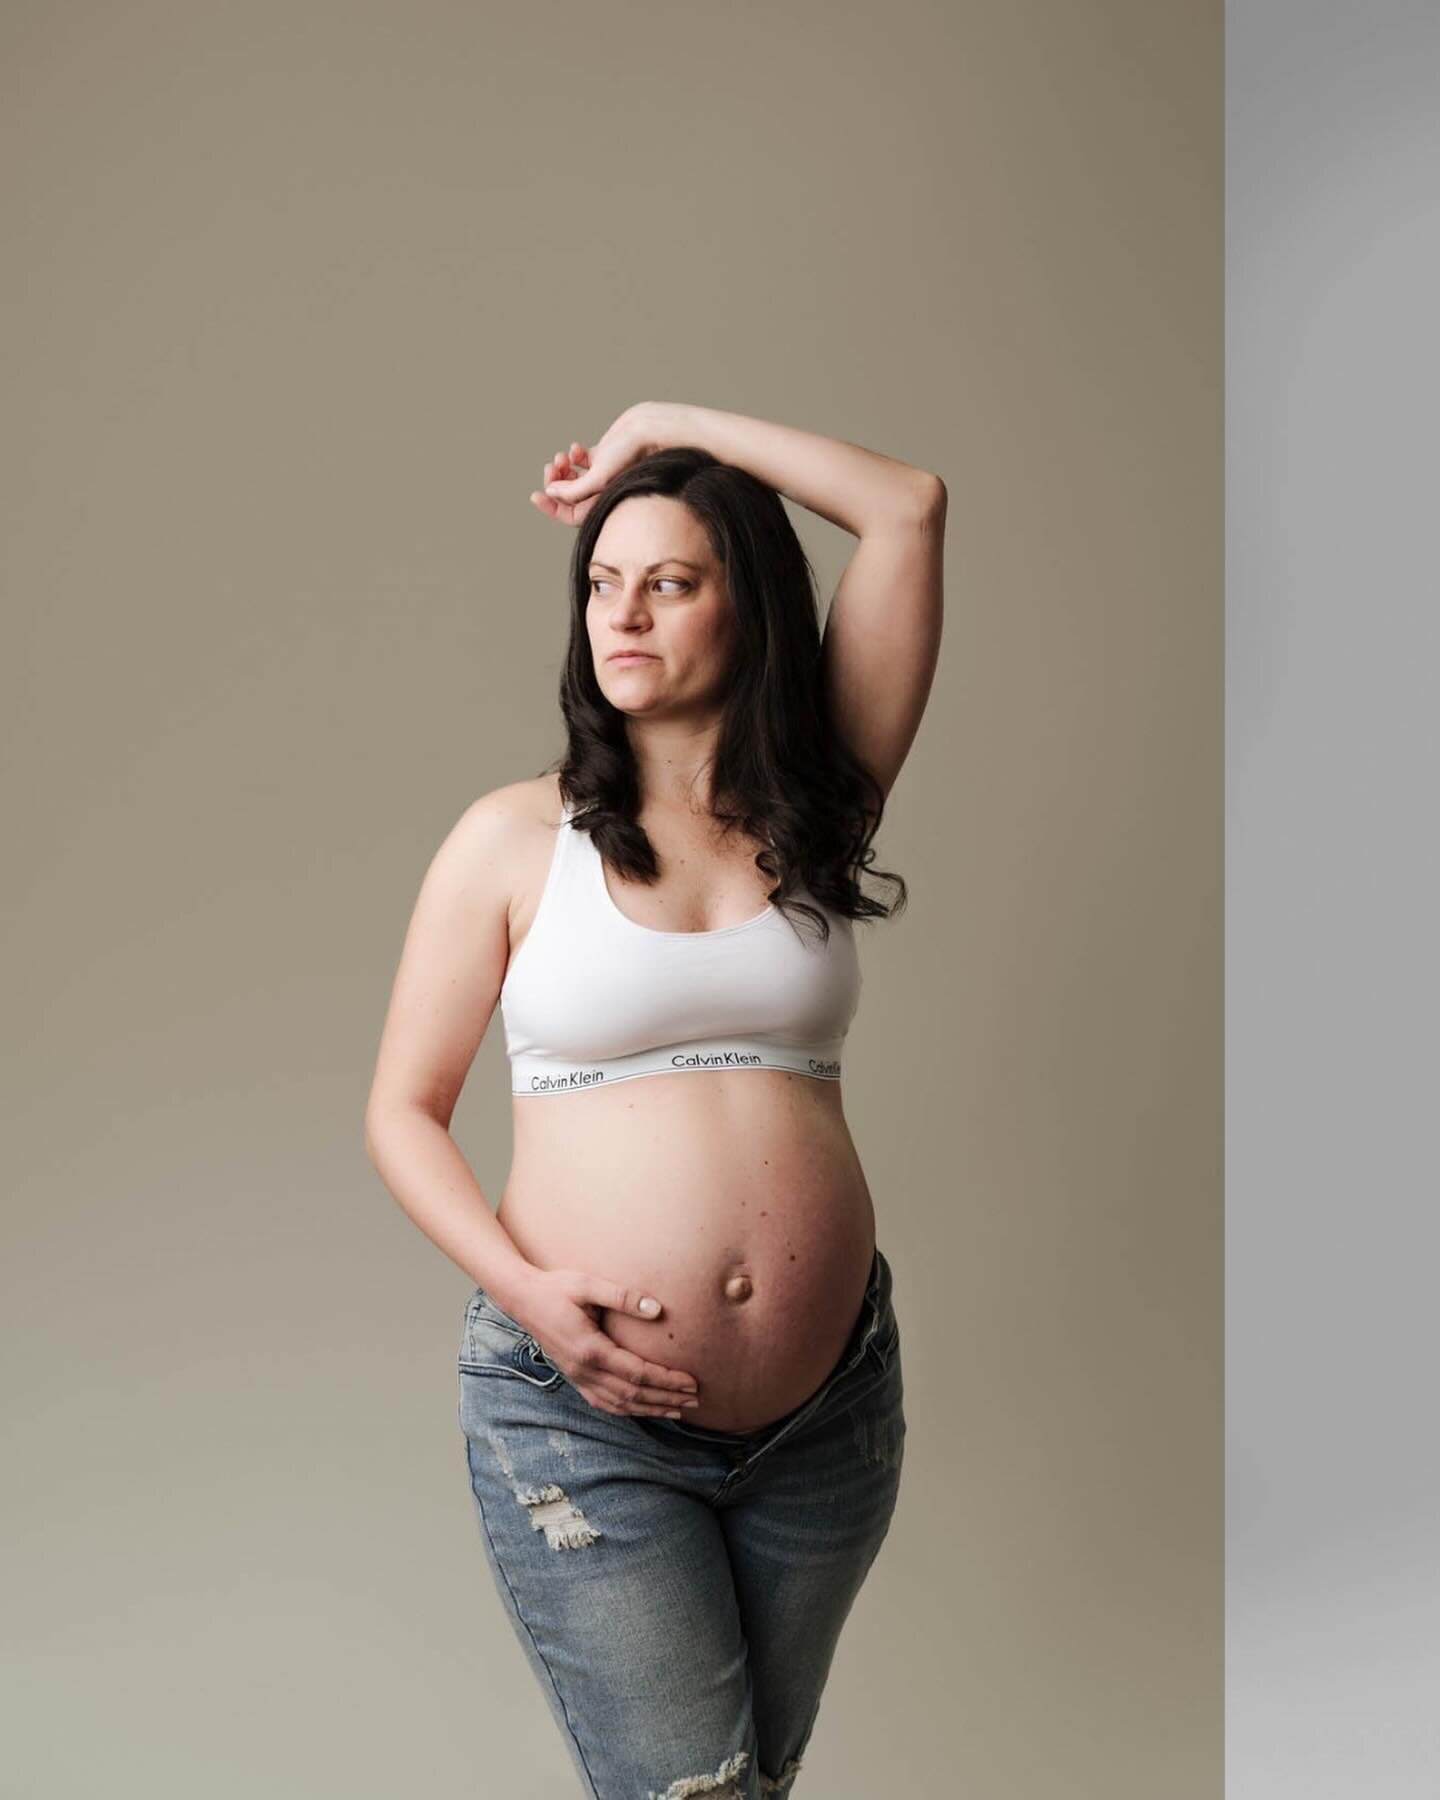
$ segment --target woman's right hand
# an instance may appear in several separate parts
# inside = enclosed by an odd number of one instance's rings
[[[699,1384],[692,1375],[646,1359],[614,1342],[596,1323],[595,1309],[618,1311],[654,1322],[660,1312],[642,1309],[640,1292],[578,1270],[536,1268],[528,1281],[520,1312],[513,1314],[535,1339],[548,1361],[562,1373],[592,1406],[619,1415],[667,1415],[694,1409]]]
[[[542,489],[531,493],[530,502],[552,519],[578,527],[593,508],[602,489],[625,468],[662,447],[664,432],[659,428],[665,416],[663,403],[643,403],[627,408],[610,425],[592,450],[577,441],[544,464]]]

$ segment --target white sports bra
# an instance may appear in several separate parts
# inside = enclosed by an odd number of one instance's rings
[[[814,922],[801,915],[797,927],[772,902],[749,920],[705,932],[671,932],[644,926],[623,914],[609,893],[602,857],[586,832],[573,827],[567,801],[534,922],[509,964],[499,997],[514,1096],[568,1094],[652,1074],[752,1067],[784,1070],[818,1079],[839,1081],[844,1038],[858,1006],[861,977],[850,918],[823,908],[831,926],[829,944],[819,943]]]

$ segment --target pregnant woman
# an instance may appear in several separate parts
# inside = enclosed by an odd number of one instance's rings
[[[404,941],[366,1115],[367,1154],[407,1215],[476,1283],[460,1328],[458,1413],[488,1570],[588,1794],[599,1800],[751,1800],[792,1792],[843,1624],[887,1532],[898,1493],[906,1422],[891,1267],[876,1244],[873,1202],[841,1107],[841,1064],[861,985],[852,923],[891,915],[858,878],[878,874],[905,903],[903,878],[873,869],[872,838],[929,696],[941,634],[945,486],[936,475],[840,440],[705,407],[649,402],[625,411],[591,451],[577,441],[547,464],[535,508],[575,530],[569,636],[559,693],[567,747],[550,771],[474,799],[432,858]],[[457,1097],[498,1001],[510,1064],[514,1142],[510,1175],[493,1215],[449,1129]],[[781,495],[842,526],[858,539],[821,633],[812,574]]]

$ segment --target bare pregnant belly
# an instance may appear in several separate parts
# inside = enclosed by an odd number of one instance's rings
[[[726,1430],[755,1430],[797,1407],[817,1389],[840,1357],[863,1302],[876,1239],[871,1198],[841,1107],[838,1085],[771,1069],[648,1076],[606,1090],[514,1100],[514,1160],[496,1215],[523,1255],[537,1267],[579,1269],[659,1298],[664,1309],[656,1320],[605,1311],[598,1322],[616,1343],[698,1380],[700,1405],[684,1410],[685,1422]]]

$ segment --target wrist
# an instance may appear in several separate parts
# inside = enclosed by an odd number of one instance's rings
[[[488,1278],[478,1282],[503,1310],[514,1315],[524,1310],[539,1269],[517,1253],[500,1267],[492,1270]]]
[[[629,411],[630,424],[639,442],[642,456],[659,450],[694,443],[693,428],[690,422],[694,410],[682,403],[651,401],[639,403]]]

